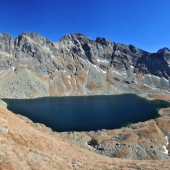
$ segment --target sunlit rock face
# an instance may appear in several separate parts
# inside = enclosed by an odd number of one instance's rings
[[[23,33],[14,40],[9,34],[0,34],[0,97],[13,98],[31,98],[47,96],[62,96],[85,95],[113,94],[128,93],[142,93],[155,91],[159,92],[161,88],[161,93],[169,93],[170,87],[170,83],[169,79],[170,75],[170,51],[168,48],[164,48],[155,53],[150,53],[140,49],[132,45],[127,46],[123,44],[112,42],[104,38],[97,37],[95,41],[82,34],[76,34],[66,35],[58,42],[53,42],[42,36],[36,33]]]

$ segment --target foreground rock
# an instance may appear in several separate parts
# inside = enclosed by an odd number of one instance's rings
[[[56,43],[51,41],[44,37],[36,33],[23,33],[14,40],[9,34],[0,34],[0,97],[5,98],[31,98],[47,96],[61,96],[84,95],[112,94],[129,93],[136,93],[140,94],[153,92],[158,93],[169,94],[170,87],[170,83],[169,79],[170,75],[170,50],[166,48],[160,50],[156,53],[151,54],[132,45],[126,45],[112,42],[104,38],[97,37],[95,41],[81,34],[73,34],[62,37],[60,41]]]
[[[0,106],[0,163],[0,169],[5,170],[16,170],[21,169],[28,170],[32,169],[37,170],[43,169],[42,170],[48,169],[52,170],[61,169],[65,170],[68,169],[97,169],[95,170],[112,169],[118,170],[121,169],[127,169],[131,170],[136,169],[159,169],[169,169],[170,163],[168,160],[162,161],[134,161],[125,159],[111,158],[94,153],[87,150],[79,147],[71,143],[64,141],[61,137],[52,135],[50,129],[44,131],[41,127],[41,125],[38,125],[39,130],[31,125],[27,118],[22,117],[22,119],[20,118],[3,107]]]

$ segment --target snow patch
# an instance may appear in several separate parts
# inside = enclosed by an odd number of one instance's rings
[[[119,75],[126,75],[126,72],[124,72],[120,73],[114,70],[111,71]]]
[[[85,143],[85,145],[88,145],[86,146],[91,147],[91,146],[87,144],[89,143]]]
[[[43,46],[43,49],[51,53],[52,52],[49,47],[45,46]]]
[[[70,95],[73,90],[73,88],[70,80],[68,80],[69,86],[70,84],[71,90],[65,94],[67,95],[65,96],[70,96]]]
[[[168,146],[169,142],[168,141],[168,137],[167,136],[165,137],[166,143],[167,144],[163,146],[163,147],[165,151],[165,152],[162,153],[167,154],[168,154],[169,151],[166,149],[166,146]]]
[[[86,63],[85,60],[80,57],[79,58],[80,60]]]
[[[62,72],[58,72],[60,73],[60,80],[63,87],[64,93],[64,95],[67,91],[66,87],[62,80],[61,73]]]
[[[12,68],[14,75],[16,75],[14,71],[15,69],[13,66]]]
[[[106,60],[97,59],[98,62],[101,62],[110,63]]]
[[[160,77],[152,75],[153,78],[162,79]]]
[[[97,66],[92,64],[96,69],[99,73],[100,71],[97,67]]]
[[[84,85],[83,83],[83,88],[84,94],[87,94],[87,88],[86,87],[88,79],[88,75],[90,70],[90,68],[89,68],[86,74],[86,79]]]
[[[103,74],[107,74],[105,73],[107,72],[101,69],[100,70]]]
[[[77,84],[75,76],[74,78],[74,82],[76,89],[76,93],[77,91]]]
[[[106,71],[105,71],[101,69],[97,66],[93,64],[88,61],[89,64],[96,68],[97,71],[102,73],[105,74],[106,74]]]
[[[4,77],[10,70],[9,68],[6,72],[5,70],[5,73],[1,75],[0,79],[1,78]]]

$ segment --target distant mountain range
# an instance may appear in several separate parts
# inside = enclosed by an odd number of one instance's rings
[[[31,98],[47,96],[64,96],[87,95],[113,94],[128,93],[136,93],[141,94],[153,92],[169,93],[170,87],[170,50],[167,48],[162,48],[156,53],[150,53],[140,49],[132,45],[128,45],[112,42],[104,38],[97,37],[95,41],[82,34],[76,34],[66,35],[58,42],[53,42],[42,36],[36,33],[29,33],[25,32],[17,37],[15,40],[8,34],[0,34],[0,97],[9,98]]]

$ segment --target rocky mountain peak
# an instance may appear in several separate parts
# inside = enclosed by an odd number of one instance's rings
[[[86,35],[79,33],[75,33],[73,34],[68,34],[63,36],[60,40],[61,41],[69,40],[73,40],[77,39],[80,40],[85,39],[89,39]]]
[[[10,53],[10,56],[13,52],[14,46],[14,41],[11,35],[4,33],[2,34],[0,34],[0,54],[9,55]]]
[[[52,43],[52,42],[43,36],[37,33],[33,32],[29,33],[30,32],[25,32],[23,33],[16,38],[16,42],[18,39],[21,40],[26,39],[27,43],[29,41],[31,43],[35,43],[41,46],[50,46],[48,45]]]
[[[97,37],[95,41],[98,43],[102,44],[100,45],[109,46],[110,44],[114,44],[109,40],[105,39],[106,38]]]
[[[158,50],[157,53],[163,53],[170,54],[170,49],[166,47],[163,48]]]
[[[170,49],[166,47],[163,48],[157,51],[157,54],[163,57],[167,63],[169,68],[170,68]]]

